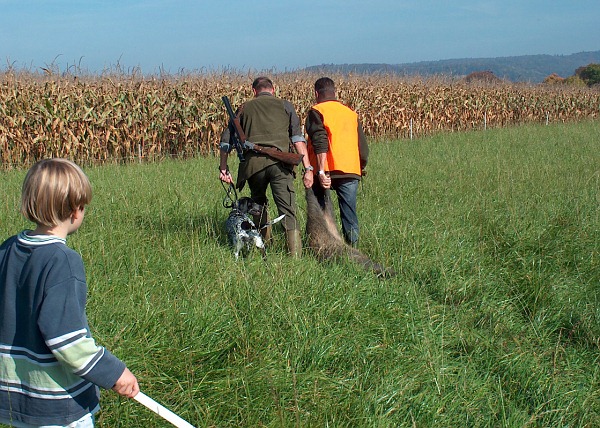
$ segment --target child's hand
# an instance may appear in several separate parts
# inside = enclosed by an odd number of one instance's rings
[[[121,395],[129,398],[133,398],[140,390],[136,377],[132,374],[128,368],[126,368],[115,384],[112,388],[114,391]]]

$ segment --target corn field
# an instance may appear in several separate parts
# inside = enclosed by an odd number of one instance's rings
[[[24,167],[44,157],[67,157],[80,163],[125,162],[175,157],[204,156],[216,152],[220,134],[228,119],[220,97],[227,95],[235,107],[252,96],[250,85],[255,76],[234,73],[140,78],[126,75],[86,77],[10,72],[1,73],[0,102],[0,157],[3,169]],[[339,99],[357,111],[367,136],[373,139],[388,138],[409,138],[441,132],[500,127],[533,122],[558,122],[597,119],[600,113],[600,94],[598,90],[539,85],[512,84],[474,85],[457,80],[412,78],[387,76],[340,76],[332,76],[337,85]],[[277,95],[293,102],[302,121],[314,100],[313,83],[319,76],[303,72],[274,75]]]

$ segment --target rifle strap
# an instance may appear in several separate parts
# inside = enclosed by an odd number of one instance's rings
[[[235,115],[235,118],[239,120],[244,108],[245,104],[246,103],[242,103],[238,108]]]

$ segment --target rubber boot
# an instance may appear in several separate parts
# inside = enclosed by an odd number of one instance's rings
[[[264,204],[260,215],[253,215],[253,220],[255,224],[259,230],[265,244],[270,243],[272,236],[271,226],[270,225],[264,228],[262,227],[269,222],[268,209]]]
[[[286,230],[285,234],[286,236],[286,241],[289,254],[293,257],[301,257],[302,253],[302,245],[301,234],[299,230],[296,229],[292,230]]]

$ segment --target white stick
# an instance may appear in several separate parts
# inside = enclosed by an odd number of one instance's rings
[[[137,401],[178,428],[194,428],[194,426],[189,423],[176,414],[174,413],[157,402],[140,391],[134,398]]]

